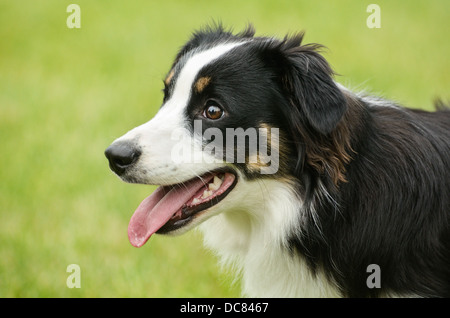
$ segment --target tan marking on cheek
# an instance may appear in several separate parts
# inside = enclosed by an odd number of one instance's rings
[[[275,166],[277,170],[273,173],[279,176],[284,175],[287,170],[288,155],[289,151],[286,145],[286,141],[282,133],[278,129],[278,137],[275,144],[272,144],[272,128],[276,128],[267,124],[263,123],[259,125],[259,130],[260,138],[264,138],[267,143],[265,151],[259,149],[257,154],[252,154],[248,157],[247,166],[248,169],[253,172],[260,172],[263,168],[267,168]]]
[[[166,86],[167,84],[168,86],[173,78],[174,74],[174,71],[173,68],[167,76],[164,82],[165,82]]]
[[[210,82],[211,81],[211,77],[202,77],[198,79],[194,86],[197,93],[201,93]]]

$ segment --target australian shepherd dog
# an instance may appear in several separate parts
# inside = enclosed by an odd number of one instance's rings
[[[154,118],[117,139],[105,151],[111,169],[125,182],[159,185],[157,189],[138,206],[129,223],[128,234],[132,246],[140,247],[154,234],[181,234],[197,226],[203,232],[205,245],[216,252],[222,264],[232,266],[242,280],[243,295],[256,297],[450,297],[450,110],[439,100],[435,112],[408,109],[388,100],[352,91],[334,81],[333,70],[320,53],[321,44],[302,44],[303,32],[281,39],[255,36],[252,26],[237,35],[218,25],[195,32],[178,53],[164,81],[164,99],[160,109]]]

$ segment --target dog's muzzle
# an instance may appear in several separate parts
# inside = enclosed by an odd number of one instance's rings
[[[120,176],[131,166],[137,161],[141,154],[141,150],[137,149],[135,145],[129,142],[123,141],[118,141],[110,145],[105,151],[105,155],[108,159],[110,168],[118,175]]]

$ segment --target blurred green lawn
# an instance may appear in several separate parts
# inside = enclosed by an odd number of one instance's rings
[[[355,88],[373,91],[412,107],[432,109],[432,99],[438,96],[449,99],[450,67],[450,4],[449,0],[415,1],[236,1],[128,1],[58,0],[34,1],[0,0],[0,134],[2,163],[0,167],[0,297],[239,297],[239,281],[235,285],[226,273],[220,272],[214,256],[203,248],[200,234],[194,231],[180,237],[155,236],[141,249],[132,248],[127,239],[128,222],[137,205],[155,188],[123,183],[110,172],[103,152],[110,142],[130,129],[150,119],[160,107],[162,82],[176,52],[194,29],[214,20],[219,20],[239,31],[249,22],[254,23],[258,35],[282,35],[306,29],[306,42],[319,42],[330,48],[325,55],[339,74],[338,81]],[[81,6],[81,29],[70,29],[66,27],[67,7],[73,1]],[[368,29],[366,6],[373,2],[381,6],[381,29]],[[68,289],[66,267],[73,263],[81,267],[81,288]]]

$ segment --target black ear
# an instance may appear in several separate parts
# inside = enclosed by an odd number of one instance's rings
[[[300,45],[304,34],[300,34],[291,38],[286,38],[282,43],[280,47],[283,60],[282,65],[282,82],[290,97],[292,102],[305,117],[310,125],[319,132],[323,134],[328,134],[332,132],[342,117],[346,110],[346,101],[341,91],[336,85],[332,78],[333,72],[328,63],[323,56],[318,53],[318,49],[322,47],[316,44]]]

